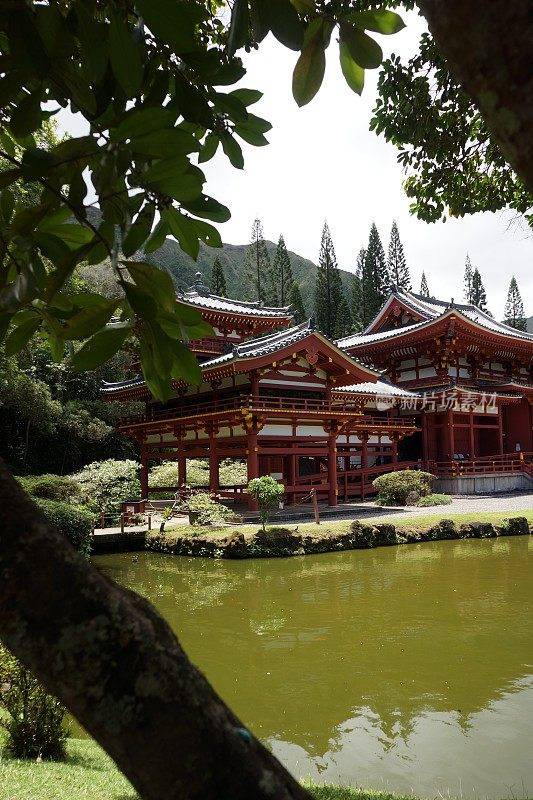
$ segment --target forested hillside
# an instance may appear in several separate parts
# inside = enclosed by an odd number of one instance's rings
[[[223,244],[223,250],[210,248],[201,243],[199,257],[197,263],[181,250],[177,242],[167,238],[163,246],[153,253],[145,255],[145,260],[154,265],[163,266],[172,274],[178,288],[187,288],[193,283],[195,272],[200,271],[206,280],[209,280],[214,260],[217,255],[221,262],[225,273],[229,296],[242,300],[242,270],[245,252],[248,245]],[[300,289],[307,313],[312,314],[317,267],[313,262],[289,251],[293,275]],[[346,291],[349,296],[352,274],[341,270],[341,277]],[[267,240],[266,244],[270,258],[273,261],[277,245]]]

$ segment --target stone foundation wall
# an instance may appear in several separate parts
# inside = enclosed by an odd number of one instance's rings
[[[466,475],[454,477],[437,478],[434,487],[434,492],[457,495],[491,494],[533,489],[533,483],[529,477],[521,473],[501,473],[493,475]]]
[[[147,536],[146,544],[147,550],[180,555],[217,558],[238,559],[269,557],[283,557],[358,549],[452,539],[491,538],[502,536],[528,535],[532,532],[525,517],[510,518],[503,526],[496,526],[489,523],[470,523],[457,526],[453,520],[442,520],[425,530],[415,530],[389,524],[370,524],[357,521],[347,524],[346,532],[337,533],[329,532],[324,524],[324,534],[305,535],[284,527],[271,528],[264,532],[260,531],[250,537],[236,531],[223,538],[212,536],[193,537],[153,532]]]

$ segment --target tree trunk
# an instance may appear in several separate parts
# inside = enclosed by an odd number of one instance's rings
[[[247,730],[215,693],[203,676],[189,661],[170,628],[147,601],[107,579],[82,558],[58,532],[49,529],[41,513],[20,488],[0,459],[0,506],[3,515],[0,530],[0,636],[5,643],[67,707],[113,759],[145,800],[278,800],[309,800],[310,796]]]
[[[529,190],[533,193],[533,11],[531,0],[485,0],[479,3],[472,0],[416,0],[426,19],[440,51],[447,60],[450,69],[479,109],[487,125],[505,156]]]

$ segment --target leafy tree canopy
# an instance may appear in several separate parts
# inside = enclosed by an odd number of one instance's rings
[[[527,331],[527,320],[525,315],[523,301],[515,278],[513,275],[510,284],[504,311],[504,319],[505,323],[518,330]]]
[[[488,129],[479,111],[451,73],[431,34],[425,32],[421,38],[419,52],[406,63],[394,55],[383,63],[378,82],[379,95],[370,127],[399,148],[398,160],[408,174],[404,184],[408,197],[412,198],[411,211],[422,220],[431,222],[451,216],[459,217],[481,211],[495,211],[508,207],[526,216],[528,223],[533,226],[533,198],[508,163]]]

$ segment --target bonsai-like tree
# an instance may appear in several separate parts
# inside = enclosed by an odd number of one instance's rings
[[[259,511],[263,529],[264,531],[268,522],[271,509],[277,505],[284,493],[284,487],[272,477],[268,475],[250,480],[247,488],[248,492],[259,504]]]

